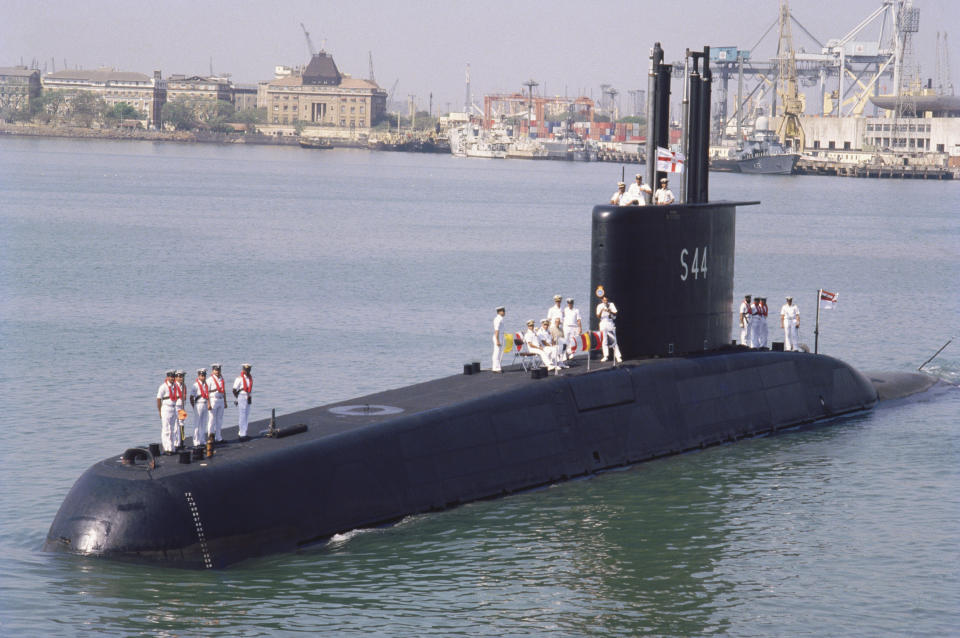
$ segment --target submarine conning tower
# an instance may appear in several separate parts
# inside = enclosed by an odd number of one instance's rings
[[[596,307],[604,293],[617,305],[617,340],[624,358],[686,354],[719,349],[729,343],[732,325],[736,206],[759,202],[708,202],[708,153],[710,137],[710,89],[709,46],[701,52],[686,51],[687,69],[684,91],[683,135],[681,145],[685,157],[684,170],[675,174],[681,190],[676,202],[668,205],[625,206],[595,205],[592,217],[591,302],[591,329],[598,330]],[[657,171],[658,149],[669,149],[669,105],[672,65],[663,63],[663,49],[656,43],[652,50],[648,87],[648,127],[646,183],[654,189],[672,173]]]

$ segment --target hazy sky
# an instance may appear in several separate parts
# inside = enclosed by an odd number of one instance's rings
[[[252,83],[271,78],[276,64],[299,65],[310,59],[300,23],[304,22],[316,46],[330,51],[341,70],[360,78],[368,75],[368,52],[372,52],[376,79],[387,91],[397,82],[394,100],[413,94],[423,110],[432,91],[434,111],[463,105],[465,64],[470,63],[475,102],[484,92],[524,90],[521,83],[533,77],[548,94],[588,94],[599,100],[601,83],[609,83],[619,90],[624,105],[628,89],[645,88],[648,52],[654,41],[662,41],[668,60],[681,59],[684,47],[723,46],[753,47],[778,16],[778,0],[569,1],[531,2],[472,1],[278,0],[252,3],[221,0],[168,0],[148,3],[141,0],[0,0],[0,66],[39,61],[40,69],[63,68],[110,66],[127,71],[208,74],[211,57],[215,73],[230,73],[236,83]],[[936,31],[948,30],[955,86],[960,64],[960,0],[915,0],[920,13],[920,33],[914,38],[914,49],[925,78],[934,75]],[[842,37],[881,5],[881,0],[792,0],[793,15],[820,41]],[[762,58],[775,53],[777,33],[775,27],[755,51]],[[817,47],[798,29],[794,28],[794,46],[812,51]],[[880,27],[872,27],[857,39],[875,39]]]

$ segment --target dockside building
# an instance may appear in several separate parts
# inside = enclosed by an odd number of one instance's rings
[[[267,123],[277,125],[295,125],[299,123],[311,126],[325,126],[352,129],[368,129],[385,113],[387,93],[373,81],[353,78],[339,71],[332,57],[324,51],[314,55],[307,66],[300,72],[284,73],[270,81],[261,83],[258,90],[258,107],[265,108],[267,113]]]
[[[39,69],[30,69],[24,66],[16,67],[0,67],[0,110],[7,109],[22,109],[28,106],[30,100],[41,95],[41,83]]]
[[[66,70],[50,73],[42,77],[43,90],[48,91],[62,91],[69,97],[82,91],[86,91],[104,99],[108,106],[112,107],[122,102],[127,103],[141,113],[148,126],[157,126],[161,119],[161,108],[166,99],[166,86],[158,70],[152,77],[142,73],[121,71],[105,68],[95,70]]]

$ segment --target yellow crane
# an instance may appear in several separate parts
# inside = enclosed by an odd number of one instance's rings
[[[788,0],[781,0],[779,21],[780,37],[778,48],[778,94],[781,100],[782,116],[776,132],[782,144],[792,147],[797,152],[803,152],[805,144],[805,136],[800,119],[805,107],[805,97],[799,92],[796,68],[796,60],[792,42],[791,19]]]

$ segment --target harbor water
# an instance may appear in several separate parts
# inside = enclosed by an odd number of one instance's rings
[[[585,316],[590,310],[590,209],[608,200],[622,172],[613,164],[485,160],[369,151],[0,137],[0,443],[0,636],[546,635],[956,636],[960,617],[960,391],[942,390],[837,421],[696,452],[345,534],[297,553],[252,560],[221,571],[188,571],[40,552],[51,521],[74,481],[94,462],[160,438],[155,393],[167,368],[197,369],[221,361],[229,382],[249,360],[257,384],[252,416],[257,419],[456,373],[470,360],[488,367],[493,308],[505,304],[508,330],[544,316],[554,293],[574,297]],[[820,349],[863,370],[913,371],[960,329],[960,183],[763,176],[712,173],[710,199],[762,201],[738,210],[735,293],[768,297],[773,337],[780,339],[774,318],[788,293],[801,311],[801,341],[812,347],[817,288],[840,292],[839,305],[822,316]],[[925,368],[953,384],[960,382],[960,341],[955,341]],[[245,484],[222,496],[243,508]],[[326,486],[303,485],[304,498]]]

